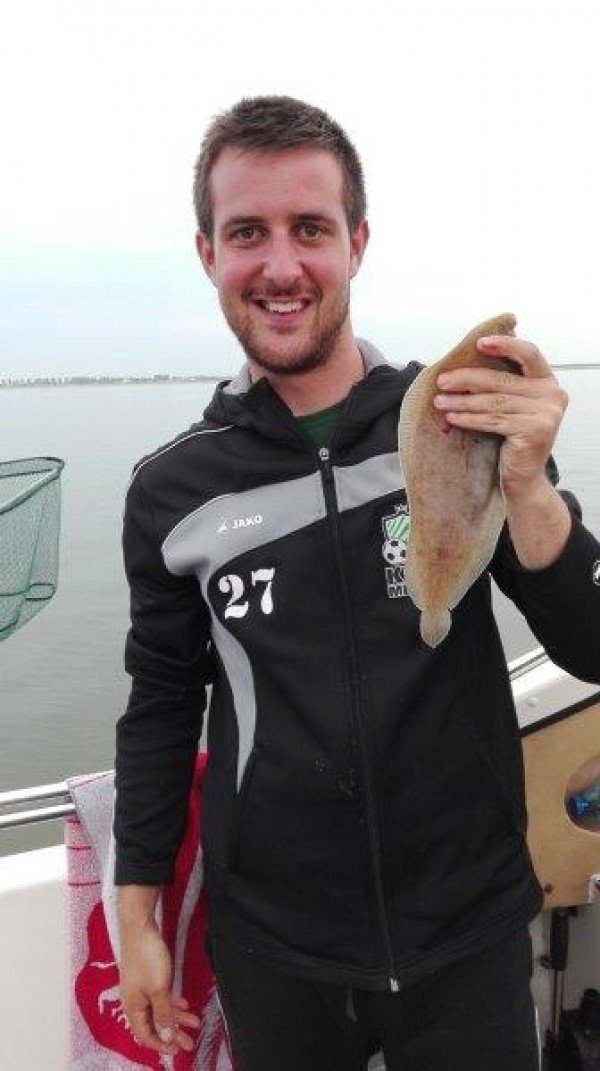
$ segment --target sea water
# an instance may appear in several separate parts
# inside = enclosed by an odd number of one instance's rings
[[[59,589],[49,606],[21,630],[0,645],[0,791],[63,780],[72,774],[110,769],[114,766],[114,726],[126,703],[129,681],[123,670],[123,643],[128,624],[128,593],[122,567],[120,541],[124,495],[134,462],[200,419],[215,386],[203,383],[169,383],[0,389],[0,460],[51,454],[64,459]],[[582,504],[586,524],[600,534],[600,428],[595,401],[600,388],[600,371],[585,370],[558,373],[572,398],[555,449],[563,484],[573,490]],[[538,645],[522,618],[507,600],[497,592],[495,603],[506,655],[510,659]],[[63,837],[59,821],[0,833],[0,854],[59,841]]]

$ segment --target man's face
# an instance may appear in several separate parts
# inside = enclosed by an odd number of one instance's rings
[[[308,371],[327,361],[336,348],[351,338],[349,315],[349,283],[359,266],[368,236],[367,222],[361,223],[353,236],[349,234],[342,198],[342,170],[336,158],[326,150],[304,147],[266,153],[227,148],[218,157],[211,174],[214,229],[212,241],[200,233],[197,237],[198,250],[206,270],[218,290],[220,303],[228,323],[252,362],[273,373],[293,373]]]

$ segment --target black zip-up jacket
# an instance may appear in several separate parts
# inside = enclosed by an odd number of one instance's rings
[[[600,682],[600,588],[592,581],[600,543],[580,522],[577,502],[565,491],[572,514],[572,532],[558,561],[539,572],[521,569],[504,529],[490,567],[456,607],[449,636],[433,651],[420,641],[418,612],[404,590],[403,562],[409,518],[396,442],[401,399],[420,366],[396,370],[366,343],[360,343],[367,373],[346,400],[328,450],[318,450],[264,378],[251,386],[246,374],[218,388],[201,423],[138,464],[127,496],[123,548],[131,592],[132,626],[126,644],[126,668],[134,679],[129,704],[117,727],[115,836],[117,885],[169,883],[184,824],[193,763],[202,724],[206,685],[212,682],[208,738],[209,762],[203,794],[203,833],[211,924],[215,932],[263,959],[304,977],[371,989],[398,988],[466,954],[483,949],[537,915],[543,900],[526,845],[526,816],[521,746],[507,669],[491,606],[490,574],[520,609],[554,661],[581,679]]]

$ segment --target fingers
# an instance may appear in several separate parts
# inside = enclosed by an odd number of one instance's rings
[[[560,392],[562,388],[551,371],[544,377],[527,377],[507,370],[503,371],[473,366],[466,366],[441,374],[437,380],[438,387],[447,391],[468,391],[472,392],[503,391],[526,397],[541,397],[550,389]]]
[[[435,407],[446,412],[450,423],[455,413],[490,414],[506,415],[513,414],[539,413],[541,423],[559,424],[568,405],[568,395],[548,368],[549,374],[531,378],[510,372],[477,367],[466,367],[439,374],[436,385],[445,392],[434,397]],[[506,419],[491,422],[495,429],[499,423],[506,427]],[[521,343],[521,340],[509,339],[511,343],[517,342],[534,350],[530,343]],[[477,425],[464,421],[463,426],[473,428]],[[548,367],[540,355],[543,366]],[[480,430],[490,430],[483,425]],[[511,433],[503,430],[503,434]]]
[[[186,1010],[188,1003],[183,997],[172,997],[167,993],[161,993],[149,998],[150,1002],[146,1007],[133,1010],[128,1016],[133,1035],[139,1043],[164,1055],[174,1055],[181,1049],[191,1052],[195,1046],[194,1040],[182,1027],[198,1029],[200,1025],[199,1017]]]
[[[178,995],[171,995],[171,1002],[175,1010],[175,1017],[178,1023],[179,1023],[197,1030],[200,1026],[200,1018],[195,1014],[189,1011],[189,1001],[182,996]]]
[[[456,394],[449,392],[434,396],[433,402],[436,408],[444,411],[482,413],[525,413],[536,412],[539,407],[538,399],[503,393]]]
[[[448,422],[453,425],[467,430],[494,433],[509,438],[520,436],[532,447],[540,446],[553,441],[557,427],[557,422],[546,414],[520,413],[522,414],[494,412],[482,413],[464,412],[451,412],[445,414]]]
[[[502,393],[494,394],[454,394],[448,393],[435,396],[433,400],[435,408],[445,413],[448,422],[458,424],[462,427],[496,431],[505,435],[525,432],[531,419],[535,425],[550,432],[557,430],[565,411],[566,403],[558,394],[534,399]]]
[[[166,1054],[170,1054],[174,1051],[173,1047],[164,1043],[160,1038],[155,1030],[149,1007],[131,1012],[127,1016],[132,1033],[139,1044],[156,1051]]]
[[[183,998],[172,998],[168,992],[163,991],[151,997],[152,1011],[156,1032],[159,1038],[170,1054],[182,1048],[186,1051],[192,1051],[194,1047],[194,1042],[192,1038],[181,1026],[188,1026],[197,1027],[201,1024],[196,1016],[188,1012],[182,1007],[183,1002],[187,1007],[187,1001],[183,1001]]]
[[[560,386],[549,364],[534,344],[511,336],[492,336],[478,340],[477,347],[481,353],[491,357],[507,358],[519,366],[522,374],[508,370],[498,370],[470,365],[442,372],[438,379],[438,386],[445,390],[460,391],[504,391],[533,397],[552,386],[560,392]]]
[[[481,352],[493,356],[505,357],[517,362],[520,366],[525,376],[534,378],[552,375],[552,371],[548,363],[537,347],[531,342],[508,335],[499,335],[497,336],[487,336],[478,340],[477,347]]]
[[[500,454],[500,471],[502,480],[531,484],[532,473],[539,476],[543,473],[568,402],[568,395],[561,387],[544,357],[533,344],[510,336],[492,336],[478,340],[477,346],[482,353],[516,362],[523,374],[492,368],[469,366],[442,372],[437,376],[437,386],[443,392],[434,397],[433,404],[445,417],[448,424],[471,432],[494,433],[504,438]]]

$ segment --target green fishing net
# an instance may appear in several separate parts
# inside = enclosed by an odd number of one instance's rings
[[[0,463],[0,640],[6,639],[44,607],[56,591],[58,575],[58,552],[60,521],[60,476],[65,462],[55,458],[31,458]]]

